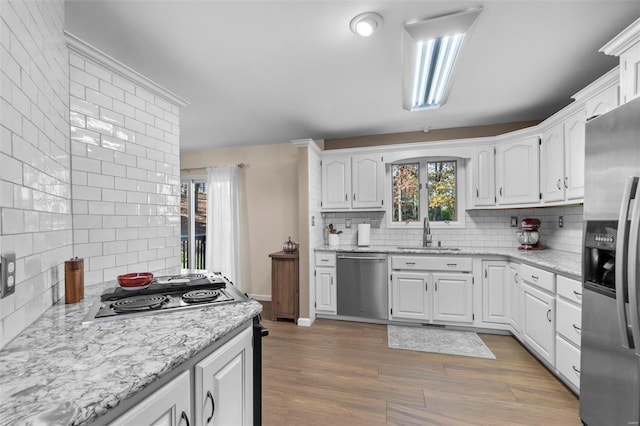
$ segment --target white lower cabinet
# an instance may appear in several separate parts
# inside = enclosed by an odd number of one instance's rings
[[[195,395],[196,425],[253,425],[253,383],[252,330],[249,328],[233,338],[221,348],[195,366]]]
[[[426,323],[430,322],[445,323],[463,323],[468,324],[473,322],[473,275],[469,273],[472,269],[471,259],[464,258],[427,257],[412,256],[394,256],[391,260],[392,270],[391,278],[390,305],[390,320],[406,320]],[[405,270],[408,268],[424,269],[422,270]],[[438,272],[447,268],[450,272]],[[432,268],[437,270],[427,270]]]
[[[418,272],[398,272],[394,271],[392,275],[391,285],[392,289],[391,319],[402,319],[428,321],[431,319],[431,292],[429,292],[429,282],[430,274]]]
[[[193,424],[193,419],[191,415],[191,396],[190,371],[185,371],[177,377],[149,396],[134,407],[110,424],[114,426],[143,426],[147,425],[160,426],[187,426]]]
[[[556,368],[559,373],[577,390],[579,389],[580,383],[580,350],[566,340],[559,334],[556,338]]]
[[[469,323],[473,321],[473,311],[472,302],[473,296],[472,278],[471,274],[437,273],[432,274],[434,291],[433,294],[433,319],[438,321],[465,322]]]
[[[523,286],[524,300],[523,339],[541,358],[553,366],[555,355],[555,297],[526,283]]]
[[[557,309],[556,320],[556,369],[558,373],[568,384],[574,391],[579,392],[580,384],[580,356],[582,325],[581,307],[582,293],[582,282],[562,276],[557,276],[557,283],[556,306]]]
[[[509,265],[507,261],[496,260],[492,261],[482,261],[483,278],[482,282],[483,300],[483,307],[482,316],[483,322],[508,324],[510,320],[510,305],[509,290],[510,288],[508,279]]]
[[[337,314],[337,296],[336,273],[336,256],[335,252],[318,252],[315,256],[315,304],[316,312],[323,314]]]
[[[510,288],[510,297],[511,301],[510,306],[510,324],[512,333],[518,338],[521,339],[522,331],[523,313],[524,307],[524,295],[522,285],[519,274],[520,265],[515,263],[510,263],[509,267],[508,280]]]

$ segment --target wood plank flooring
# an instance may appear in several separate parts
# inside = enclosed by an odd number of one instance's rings
[[[580,425],[577,397],[557,379],[511,336],[480,334],[483,340],[496,356],[496,360],[388,349],[386,325],[382,325],[318,319],[311,328],[297,326],[292,322],[268,320],[269,302],[264,302],[263,324],[269,329],[269,336],[263,339],[263,425],[280,425]]]

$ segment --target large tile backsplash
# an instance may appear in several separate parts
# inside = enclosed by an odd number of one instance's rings
[[[537,218],[541,220],[541,241],[546,247],[581,254],[582,234],[582,222],[583,210],[582,206],[569,206],[529,209],[483,210],[472,210],[465,213],[465,229],[444,229],[432,228],[434,246],[440,240],[443,246],[458,247],[515,247],[519,245],[515,235],[519,228],[510,227],[510,218],[514,216],[518,217],[518,222],[525,218]],[[340,236],[341,244],[357,244],[357,223],[371,222],[371,219],[380,219],[381,224],[380,228],[371,228],[371,245],[405,246],[422,244],[422,229],[404,229],[389,227],[386,222],[386,218],[382,212],[361,213],[355,212],[345,213],[322,213],[325,226],[331,223],[339,230],[343,232]],[[346,219],[351,219],[352,224],[351,228],[345,228]],[[563,228],[558,227],[559,216],[563,216]]]
[[[0,348],[37,318],[64,294],[64,261],[73,255],[69,126],[69,81],[68,54],[63,33],[64,21],[64,4],[62,0],[40,1],[11,1],[1,0],[0,5],[0,79],[0,215],[1,219],[0,252],[12,251],[16,253],[16,285],[14,294],[0,300]]]

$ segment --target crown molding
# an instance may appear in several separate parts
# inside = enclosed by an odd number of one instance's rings
[[[640,18],[626,28],[599,50],[599,52],[602,52],[608,55],[619,56],[631,47],[639,42],[640,42]]]
[[[189,102],[122,63],[67,31],[63,30],[68,48],[73,52],[100,65],[110,71],[118,75],[131,81],[158,96],[180,107],[186,107]]]

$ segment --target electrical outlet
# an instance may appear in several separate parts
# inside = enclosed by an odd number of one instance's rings
[[[374,228],[380,228],[380,219],[371,219],[371,227]]]
[[[517,227],[518,225],[518,220],[517,216],[511,216],[510,219],[510,226],[513,227]]]
[[[0,299],[14,293],[15,289],[15,277],[16,271],[15,252],[7,252],[0,255]]]
[[[350,219],[345,219],[345,228],[351,228],[352,220]]]
[[[563,216],[559,216],[558,225],[559,228],[563,228],[564,224],[564,220]]]

